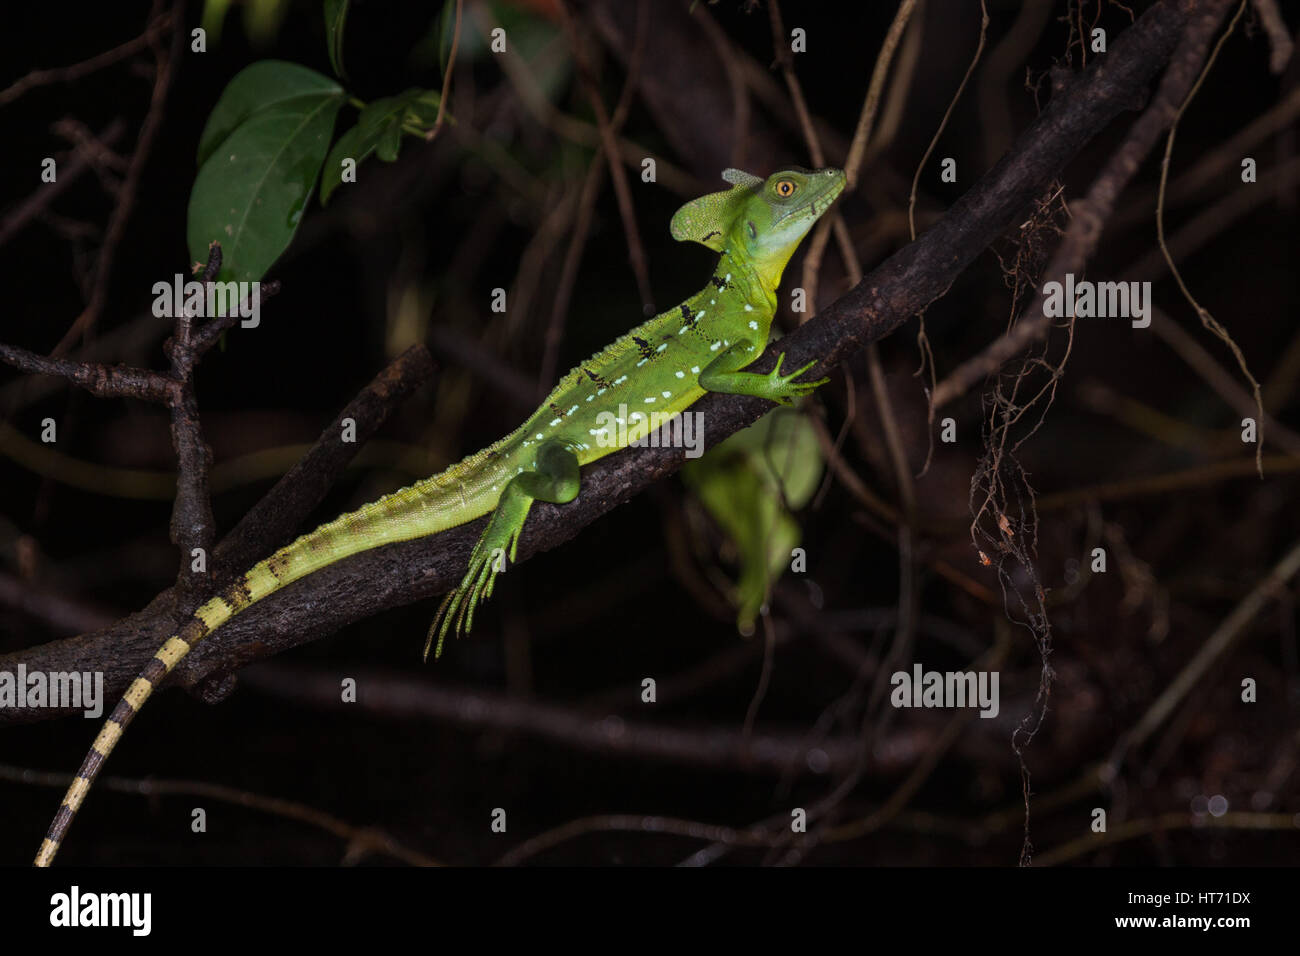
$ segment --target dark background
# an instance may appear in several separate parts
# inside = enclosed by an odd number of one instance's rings
[[[472,711],[442,722],[400,717],[366,684],[384,675],[454,693],[487,690],[596,722],[614,714],[640,726],[738,732],[759,686],[765,685],[753,733],[807,742],[855,740],[864,726],[865,688],[893,631],[900,585],[895,534],[836,481],[801,518],[810,571],[781,580],[772,613],[780,645],[763,680],[764,637],[741,638],[716,588],[720,541],[674,477],[502,582],[471,636],[425,667],[418,656],[433,604],[394,609],[277,659],[215,709],[176,691],[161,694],[128,733],[106,772],[120,777],[199,781],[300,802],[447,863],[488,863],[540,832],[592,814],[649,814],[741,828],[824,799],[846,772],[772,774],[730,754],[710,766],[637,754],[611,755],[537,733],[526,709],[517,730],[485,729]],[[506,325],[487,309],[492,288],[513,288],[529,244],[563,193],[580,188],[594,151],[559,137],[525,110],[490,53],[462,51],[450,106],[458,124],[496,143],[536,189],[523,195],[455,128],[430,144],[408,139],[396,165],[373,162],[325,209],[310,205],[295,242],[269,274],[284,285],[254,333],[233,333],[203,361],[198,380],[204,428],[218,465],[260,450],[307,442],[405,345],[426,340],[444,366],[437,387],[421,389],[383,431],[375,460],[351,470],[318,511],[322,521],[430,472],[504,434],[529,412],[502,379],[537,388],[542,345],[569,232],[545,252],[532,308]],[[1035,847],[1049,852],[1087,835],[1093,807],[1146,826],[1133,838],[1067,857],[1070,863],[1272,864],[1294,860],[1296,834],[1205,825],[1204,798],[1223,794],[1233,812],[1300,814],[1295,783],[1299,694],[1294,581],[1280,593],[1107,789],[1076,786],[1300,534],[1293,459],[1258,478],[1245,468],[1161,493],[1089,496],[1041,511],[1036,572],[1048,593],[1056,678],[1043,730],[1024,752],[1036,795],[1029,821]],[[830,839],[796,857],[804,863],[1014,864],[1024,835],[1021,778],[1010,732],[1032,708],[1042,662],[1033,632],[1006,619],[994,570],[981,566],[969,536],[969,481],[982,450],[980,388],[941,412],[958,420],[958,444],[937,446],[929,472],[916,482],[919,622],[912,657],[930,669],[961,669],[1005,635],[999,720],[969,720],[951,746],[938,747],[951,713],[900,710],[875,730],[868,772],[835,806],[837,824],[869,816],[937,749],[937,762],[888,825],[859,839]],[[1253,457],[1235,437],[1240,416],[1158,338],[1121,321],[1081,318],[1055,403],[1018,457],[1041,496]],[[52,480],[0,456],[0,557],[10,599],[0,607],[0,653],[35,646],[141,608],[176,575],[167,501],[109,497]],[[183,53],[95,334],[144,326],[143,344],[116,359],[161,368],[164,327],[148,333],[151,284],[186,268],[185,215],[199,133],[226,82],[253,60],[278,57],[329,73],[319,4],[296,2],[265,45],[254,47],[236,9],[206,54]],[[1179,263],[1195,294],[1233,333],[1282,422],[1296,425],[1296,186],[1294,121],[1252,148],[1260,182],[1246,187],[1232,170],[1166,212],[1169,233],[1243,188],[1267,193],[1242,216],[1218,216],[1202,246]],[[92,795],[61,854],[64,862],[338,863],[347,842],[303,822],[188,795],[147,799],[101,790]],[[918,229],[944,212],[1037,113],[1027,76],[1050,96],[1049,68],[1079,69],[1067,17],[1100,22],[1114,39],[1130,20],[1118,4],[1056,4],[1031,45],[984,79],[1021,5],[990,2],[989,49],[920,180]],[[980,29],[977,3],[928,3],[920,56],[896,133],[841,208],[868,269],[905,243],[909,181],[969,63]],[[0,249],[3,341],[48,352],[85,304],[86,278],[113,200],[89,173]],[[69,150],[50,125],[69,116],[98,131],[120,116],[128,153],[148,107],[150,57],[143,53],[70,85],[41,86],[0,110],[6,165],[0,219],[37,188],[40,158]],[[162,409],[58,388],[34,399],[18,374],[0,370],[3,419],[30,438],[47,415],[60,423],[58,451],[86,463],[158,471],[176,466]],[[785,26],[806,28],[809,50],[794,61],[810,110],[832,132],[827,155],[842,162],[894,4],[786,3]],[[1296,88],[1297,67],[1270,74],[1266,39],[1246,15],[1182,122],[1170,171],[1174,178]],[[560,348],[562,371],[639,321],[637,292],[613,190],[604,179]],[[442,81],[428,38],[440,4],[355,3],[345,36],[349,88],[364,100]],[[0,88],[33,69],[79,62],[140,33],[148,4],[47,5],[6,11]],[[940,379],[1004,330],[1012,300],[992,249],[925,316]],[[701,248],[672,243],[666,225],[683,198],[628,171],[657,307],[666,308],[697,289],[711,265]],[[861,357],[818,394],[833,436],[857,402],[843,457],[888,502],[898,495]],[[674,864],[709,844],[705,838],[606,829],[563,841],[535,858],[547,862]],[[1089,275],[1113,279],[1154,249],[1154,155],[1120,201]],[[926,459],[926,406],[913,323],[880,347],[912,474]],[[94,723],[65,719],[0,731],[0,759],[10,766],[69,773],[82,758]],[[622,131],[713,188],[732,151],[729,125],[685,152],[639,98]],[[0,862],[25,862],[57,805],[57,790],[0,781]],[[558,110],[591,120],[552,4],[504,5],[515,31],[551,48]],[[786,161],[811,165],[787,99],[778,109],[755,98],[744,167],[763,176]],[[706,12],[784,97],[766,8],[722,0]],[[576,12],[606,105],[613,107],[627,74],[595,25],[604,2]],[[220,486],[213,503],[220,530],[229,529],[276,476],[245,469]],[[308,673],[357,678],[369,709],[309,705],[294,695]],[[1155,301],[1241,382],[1231,354],[1205,331],[1162,269]],[[1062,179],[1064,200],[1079,198],[1136,114],[1128,114],[1085,150]],[[643,70],[681,88],[681,115],[699,120],[690,73],[653,59]],[[1072,570],[1099,543],[1108,549],[1109,571],[1071,588]],[[651,31],[691,29],[671,0],[651,0]],[[844,291],[844,269],[832,245],[823,264],[822,302]],[[723,856],[725,863],[781,859],[783,852],[749,848]],[[417,295],[414,328],[395,321],[402,295]],[[937,157],[957,158],[958,183],[939,183]],[[190,834],[191,807],[208,809],[208,833]],[[659,704],[639,702],[643,677],[659,680]],[[1239,702],[1241,678],[1258,680],[1259,703]],[[508,834],[488,830],[493,807],[508,809]],[[18,605],[17,593],[43,596],[44,613]],[[1008,131],[990,118],[983,102],[1006,111]]]

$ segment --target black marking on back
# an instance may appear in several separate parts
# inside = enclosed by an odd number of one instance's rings
[[[709,281],[720,291],[725,290],[728,286],[728,282],[723,278],[715,275],[710,277]]]
[[[643,358],[652,358],[654,351],[649,342],[635,335],[630,337],[637,346],[639,351]]]

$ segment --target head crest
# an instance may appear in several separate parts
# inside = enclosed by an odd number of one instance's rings
[[[673,217],[670,228],[673,238],[679,241],[696,241],[716,251],[722,251],[725,237],[744,201],[764,184],[764,180],[741,170],[729,168],[722,172],[722,179],[732,184],[731,189],[705,195],[683,205]]]

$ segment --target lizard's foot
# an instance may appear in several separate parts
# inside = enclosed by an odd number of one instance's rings
[[[503,495],[484,532],[471,552],[467,572],[458,587],[446,595],[428,632],[424,652],[426,661],[436,633],[437,639],[435,657],[440,656],[446,636],[453,622],[457,639],[472,629],[474,612],[480,603],[490,598],[498,574],[505,571],[507,562],[515,561],[518,540],[532,500],[526,496]]]
[[[829,377],[809,382],[798,382],[794,381],[818,363],[814,360],[789,375],[781,375],[780,372],[785,355],[784,351],[778,357],[775,367],[765,376],[767,383],[764,396],[782,405],[793,405],[796,400],[810,394],[818,387],[828,382]]]
[[[749,395],[766,399],[781,405],[791,405],[830,380],[826,378],[807,382],[795,382],[798,378],[818,363],[811,362],[791,374],[780,374],[786,353],[779,354],[775,367],[769,373],[754,373],[740,370],[735,366],[748,364],[756,354],[756,347],[746,339],[733,344],[705,367],[699,377],[699,385],[708,391],[729,394]]]
[[[474,612],[480,603],[490,598],[498,574],[506,571],[507,563],[515,563],[519,539],[533,501],[540,500],[561,504],[571,501],[577,496],[579,488],[579,462],[568,442],[552,439],[539,446],[533,469],[519,473],[507,483],[485,530],[472,551],[467,572],[459,586],[445,597],[429,630],[424,651],[425,660],[437,634],[435,657],[440,656],[446,635],[454,618],[457,637],[472,630]]]

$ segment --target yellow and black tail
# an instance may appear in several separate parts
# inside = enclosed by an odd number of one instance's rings
[[[129,687],[104,724],[70,785],[42,843],[34,862],[36,866],[48,866],[52,861],[74,818],[102,765],[117,743],[126,728],[157,686],[200,641],[236,613],[256,600],[243,579],[203,605],[156,653]]]
[[[201,606],[156,653],[125,692],[94,741],[54,817],[33,863],[38,866],[50,865],[102,765],[153,691],[194,647],[233,616],[285,586],[347,556],[388,543],[425,536],[466,522],[492,510],[499,496],[493,483],[496,474],[481,467],[509,441],[505,439],[439,474],[333,520],[276,552]]]

